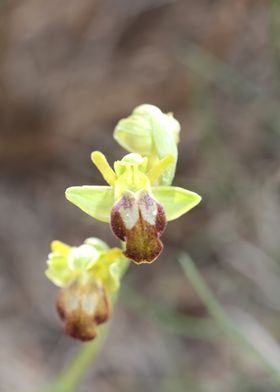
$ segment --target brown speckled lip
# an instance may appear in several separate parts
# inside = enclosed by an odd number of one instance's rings
[[[126,243],[126,248],[123,254],[137,264],[146,263],[152,263],[160,254],[163,248],[163,245],[159,238],[166,226],[166,219],[163,207],[147,192],[143,191],[136,195],[126,194],[118,201],[113,206],[111,214],[111,226],[114,233],[118,238]],[[132,219],[125,220],[124,217],[128,216]],[[130,223],[135,220],[134,224]]]
[[[80,285],[78,281],[76,281],[61,290],[58,297],[56,306],[59,314],[64,323],[64,327],[65,333],[75,339],[85,342],[94,339],[97,335],[96,327],[100,324],[106,322],[110,316],[110,306],[107,295],[104,288],[94,283],[89,283],[85,285]],[[90,309],[86,309],[85,303],[88,299],[92,299],[95,305]]]

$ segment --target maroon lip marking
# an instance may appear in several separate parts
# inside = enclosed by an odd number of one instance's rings
[[[110,305],[104,288],[94,283],[88,283],[81,286],[77,280],[71,284],[60,291],[57,301],[57,310],[61,318],[65,323],[64,329],[66,334],[74,338],[85,342],[94,339],[97,335],[96,326],[107,321],[110,316]]]
[[[159,238],[165,229],[166,223],[165,213],[163,207],[147,192],[143,191],[135,195],[131,193],[127,193],[118,201],[113,206],[111,214],[111,226],[114,233],[119,239],[126,242],[126,248],[124,252],[125,256],[129,258],[138,264],[143,263],[152,263],[160,254],[163,248],[163,245]]]

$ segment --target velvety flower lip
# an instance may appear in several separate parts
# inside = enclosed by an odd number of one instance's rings
[[[111,214],[111,226],[114,233],[119,239],[125,242],[126,249],[123,254],[138,264],[143,263],[151,263],[158,257],[162,250],[163,245],[159,238],[166,226],[166,219],[163,207],[145,191],[141,191],[136,194],[127,191],[113,206]]]
[[[171,156],[166,156],[149,169],[147,165],[147,158],[143,157],[136,153],[128,154],[122,160],[114,162],[114,171],[109,165],[103,153],[96,151],[91,154],[94,163],[110,186],[81,186],[71,187],[66,190],[66,198],[71,202],[96,219],[110,224],[115,235],[125,242],[125,255],[138,264],[155,260],[162,250],[162,244],[159,239],[167,221],[176,219],[194,207],[201,201],[201,197],[195,193],[179,187],[158,185],[158,181],[169,166],[175,159]]]
[[[104,287],[93,282],[81,285],[79,281],[74,281],[68,286],[62,289],[59,294],[57,302],[57,309],[60,316],[64,323],[65,334],[82,341],[88,341],[93,339],[97,336],[96,326],[109,320],[111,310],[107,295]]]

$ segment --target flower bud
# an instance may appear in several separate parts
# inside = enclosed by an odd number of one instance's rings
[[[156,140],[156,131],[154,135],[152,128],[160,127],[164,126],[177,145],[179,141],[180,125],[178,121],[174,118],[172,113],[164,114],[160,109],[153,105],[144,104],[135,108],[130,116],[119,121],[116,126],[114,132],[114,137],[119,144],[129,152],[135,152],[144,155],[151,155],[154,151],[154,137]]]
[[[135,108],[130,116],[119,121],[114,130],[114,138],[120,145],[128,151],[137,153],[148,157],[150,161],[154,164],[156,160],[159,160],[169,155],[174,156],[174,162],[162,177],[160,183],[162,185],[171,185],[175,173],[177,157],[177,145],[179,141],[180,125],[178,121],[174,118],[172,113],[164,114],[160,109],[153,105],[148,104],[144,104]]]

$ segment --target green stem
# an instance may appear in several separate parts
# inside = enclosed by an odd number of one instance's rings
[[[280,385],[280,364],[273,360],[272,356],[270,356],[258,346],[257,342],[253,343],[247,335],[229,318],[215,298],[214,294],[210,291],[195,265],[191,259],[187,254],[182,254],[179,259],[179,261],[187,277],[192,284],[200,298],[208,310],[209,313],[220,326],[226,335],[237,343],[242,348],[257,358],[263,366],[271,375],[278,386]]]
[[[63,371],[61,375],[56,379],[54,383],[48,386],[43,392],[75,392],[77,389],[79,383],[86,372],[99,353],[102,347],[107,335],[108,327],[108,323],[99,327],[98,330],[99,331],[98,338],[88,343],[83,343],[81,349]]]

